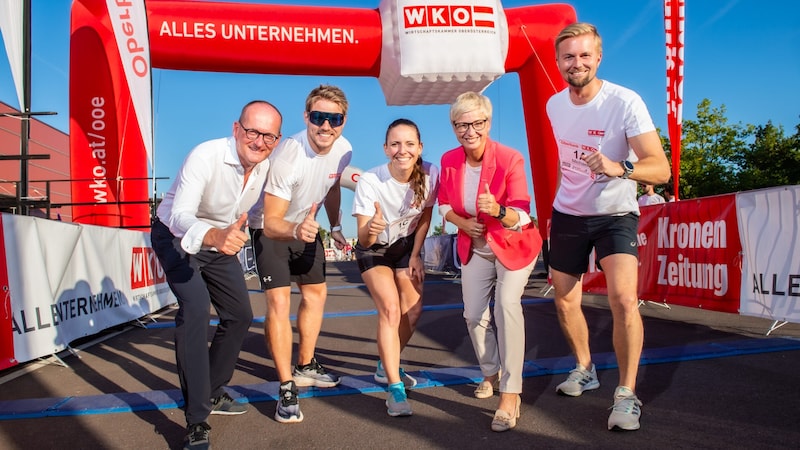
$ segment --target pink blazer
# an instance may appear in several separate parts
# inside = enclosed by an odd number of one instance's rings
[[[524,167],[524,159],[518,151],[488,139],[482,161],[479,192],[487,182],[491,192],[502,206],[519,208],[527,214],[530,214],[530,200]],[[538,231],[532,223],[524,230],[515,231],[506,229],[499,220],[487,214],[478,213],[478,219],[487,226],[486,240],[495,255],[504,266],[511,270],[518,270],[527,266],[537,257],[541,246],[541,238]],[[445,153],[441,158],[440,181],[438,199],[439,205],[450,205],[455,213],[463,217],[469,217],[464,206],[464,182],[466,167],[466,157],[463,147],[460,146]],[[472,239],[459,228],[457,243],[458,256],[463,263],[467,263],[472,255]]]

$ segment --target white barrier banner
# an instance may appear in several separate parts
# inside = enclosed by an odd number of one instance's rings
[[[800,186],[781,187],[738,193],[737,199],[740,233],[744,255],[743,260],[739,314],[769,318],[775,320],[800,323]]]
[[[8,279],[8,294],[11,300],[11,324],[16,362],[23,362],[65,350],[70,342],[78,338],[95,334],[107,328],[136,319],[176,302],[167,284],[163,271],[151,247],[149,233],[137,231],[68,223],[31,217],[3,214],[3,240],[6,255]]]

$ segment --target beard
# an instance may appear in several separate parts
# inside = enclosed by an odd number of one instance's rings
[[[570,86],[578,88],[584,87],[590,83],[594,78],[593,73],[587,73],[586,75],[579,78],[570,76],[567,77],[567,82]]]

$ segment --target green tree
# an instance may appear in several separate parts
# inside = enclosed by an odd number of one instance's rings
[[[742,191],[774,186],[800,184],[800,125],[797,126],[797,131],[794,136],[786,137],[782,126],[774,126],[770,120],[766,125],[755,127],[753,143],[741,154],[736,157],[740,170],[737,189]]]
[[[684,135],[682,140],[681,163],[681,179],[679,183],[680,198],[693,198],[713,195],[735,191],[738,186],[737,177],[740,171],[738,155],[744,154],[747,149],[746,138],[753,133],[754,126],[729,123],[725,115],[726,107],[712,108],[710,100],[704,99],[698,106],[696,120],[686,120],[683,124]]]
[[[430,235],[433,236],[439,236],[444,234],[444,226],[445,225],[442,224],[434,226],[433,230]]]

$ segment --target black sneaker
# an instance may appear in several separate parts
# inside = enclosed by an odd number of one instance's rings
[[[303,415],[299,407],[298,394],[297,388],[294,381],[289,381],[280,385],[279,392],[279,397],[276,408],[275,416],[275,420],[281,423],[295,423],[303,421]]]
[[[297,386],[306,387],[314,386],[322,388],[333,387],[339,384],[340,378],[333,374],[328,373],[324,367],[317,362],[313,357],[310,363],[302,366],[296,365],[293,372],[293,378]]]
[[[210,449],[210,443],[209,432],[211,428],[206,422],[200,422],[202,423],[188,425],[186,437],[184,441],[184,450],[206,450]]]
[[[224,393],[218,397],[211,400],[212,408],[210,414],[223,415],[238,415],[246,413],[248,409],[245,404],[237,402],[227,393]]]

